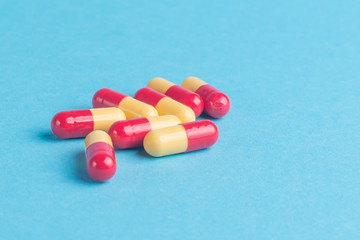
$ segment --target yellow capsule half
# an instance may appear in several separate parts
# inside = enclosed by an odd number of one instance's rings
[[[129,97],[125,97],[119,104],[118,107],[123,110],[128,120],[129,119],[144,117],[154,117],[158,116],[158,113],[156,109],[152,106],[128,96]]]
[[[100,108],[90,109],[91,112],[93,116],[94,122],[94,130],[99,130],[108,131],[112,124],[117,121],[123,120],[127,119],[124,113],[121,109],[113,107],[108,107],[110,108]]]
[[[179,125],[171,127],[165,128],[149,132],[145,137],[143,143],[145,151],[150,155],[155,157],[159,157],[174,154],[181,153],[186,151],[188,146],[188,140],[186,132],[183,126]]]
[[[110,136],[105,132],[100,130],[95,130],[88,134],[85,139],[85,146],[86,150],[91,144],[98,142],[103,142],[107,143],[111,146],[113,146]]]

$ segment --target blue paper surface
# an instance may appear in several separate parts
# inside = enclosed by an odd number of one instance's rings
[[[360,32],[360,1],[208,1],[181,1],[0,1],[0,125],[1,129],[0,150],[0,239],[360,239]],[[86,174],[83,139],[61,140],[51,134],[50,120],[57,111],[90,108],[93,94],[100,88],[107,87],[132,95],[152,78],[159,76],[179,84],[190,75],[197,76],[228,94],[233,106],[225,118],[214,120],[220,131],[219,141],[210,149],[156,159],[150,157],[141,149],[116,151],[118,170],[113,179],[103,184],[93,182]]]

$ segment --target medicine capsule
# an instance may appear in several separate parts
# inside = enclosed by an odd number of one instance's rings
[[[145,135],[150,131],[177,125],[181,123],[179,119],[175,116],[171,115],[166,115],[157,117],[149,118],[141,118],[119,121],[114,123],[109,130],[109,134],[112,140],[115,147],[120,149],[124,149],[142,146]]]
[[[157,77],[149,81],[148,85],[146,86],[168,96],[177,101],[191,108],[194,112],[196,117],[198,117],[203,111],[204,107],[204,103],[202,99],[198,94],[187,89],[182,87],[162,78]]]
[[[195,115],[192,109],[168,97],[161,93],[149,88],[143,88],[138,90],[135,95],[135,99],[142,101],[151,105],[155,107],[159,114],[160,115],[174,115],[178,117],[182,123],[188,122],[195,121]]]
[[[98,91],[94,94],[92,102],[94,108],[109,107],[117,107],[124,111],[127,119],[130,119],[144,117],[153,117],[158,116],[157,110],[152,106],[143,102],[137,100],[131,97],[121,93],[107,88],[103,88]]]
[[[107,131],[115,121],[126,120],[124,112],[118,108],[112,108],[85,109],[79,110],[65,111],[57,113],[53,118],[51,122],[51,128],[53,133],[58,137],[63,139],[74,138],[79,138],[84,137],[91,132],[95,130],[102,130]]]
[[[201,96],[204,102],[204,111],[209,115],[214,118],[218,118],[222,117],[226,115],[230,109],[230,101],[228,97],[217,89],[196,77],[187,77],[183,82],[181,86],[193,92],[195,92]]]
[[[106,132],[98,130],[95,130],[87,135],[85,139],[85,150],[87,171],[91,178],[97,181],[103,182],[108,180],[113,177],[116,171],[117,167],[114,151],[110,136]]]
[[[147,134],[144,139],[144,148],[146,152],[152,156],[157,157],[186,152],[189,152],[202,149],[207,148],[215,144],[218,138],[218,130],[215,124],[208,120],[194,121],[196,122],[186,123],[175,126],[152,131]]]

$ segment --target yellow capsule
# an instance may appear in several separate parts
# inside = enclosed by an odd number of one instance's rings
[[[188,145],[187,135],[185,130],[183,126],[177,124],[177,126],[166,128],[161,129],[149,132],[145,137],[143,142],[145,151],[152,156],[157,157],[186,152]]]

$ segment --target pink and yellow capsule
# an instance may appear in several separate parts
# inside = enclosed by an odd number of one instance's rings
[[[150,131],[168,127],[175,126],[181,123],[179,119],[175,116],[171,115],[165,115],[157,117],[149,118],[141,118],[119,121],[114,123],[109,130],[109,134],[115,147],[121,149],[125,149],[130,148],[139,147],[143,145],[143,140],[146,134]]]
[[[194,111],[190,108],[174,100],[167,96],[152,89],[148,88],[143,88],[138,90],[135,95],[135,99],[142,101],[155,107],[159,114],[160,115],[174,115],[178,117],[182,123],[190,122],[195,121],[195,116]]]
[[[87,135],[85,139],[85,150],[87,171],[91,178],[97,181],[103,182],[108,180],[113,177],[116,172],[117,166],[115,155],[113,147],[110,136],[106,132],[98,130],[95,130]]]
[[[103,88],[98,91],[94,94],[92,102],[94,108],[109,107],[117,107],[121,109],[126,115],[126,119],[130,119],[144,117],[154,117],[158,116],[157,110],[152,106],[143,102],[137,100],[131,97],[121,93],[107,88]]]
[[[204,103],[202,99],[198,94],[180,86],[173,83],[165,79],[159,77],[151,79],[147,85],[147,87],[148,87],[157,91],[187,106],[193,110],[195,114],[196,118],[197,117],[203,112],[204,107]]]
[[[56,114],[53,118],[51,122],[51,128],[53,133],[58,137],[63,139],[74,138],[80,138],[84,137],[91,132],[95,130],[99,130],[108,131],[108,130],[114,122],[126,119],[125,114],[119,108],[115,108],[111,107],[111,108],[84,109],[79,110],[63,111]]]
[[[211,117],[218,118],[225,116],[229,112],[230,108],[230,101],[228,97],[217,89],[198,78],[194,77],[187,77],[183,82],[181,86],[191,91],[196,93],[201,96],[204,101],[204,112],[211,116]]]
[[[215,124],[208,120],[201,120],[171,127],[155,130],[148,133],[145,137],[143,142],[145,151],[150,155],[156,157],[160,157],[180,153],[189,152],[202,149],[207,148],[215,144],[218,138],[219,133],[217,128]]]

